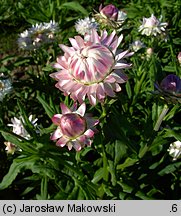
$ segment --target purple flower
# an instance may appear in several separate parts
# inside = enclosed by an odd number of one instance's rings
[[[127,14],[125,12],[121,11],[116,7],[114,5],[110,4],[104,7],[102,7],[102,3],[99,7],[99,12],[94,15],[96,16],[94,16],[96,20],[100,25],[101,29],[105,29],[109,28],[114,29],[120,29],[121,25],[123,24],[127,17]]]
[[[174,102],[176,101],[181,102],[181,79],[177,76],[173,74],[171,74],[167,76],[161,81],[160,85],[156,84],[155,85],[155,86],[163,97],[167,100],[172,100],[170,101]]]
[[[181,93],[181,79],[177,76],[173,74],[171,74],[169,75],[162,80],[160,84],[160,87],[163,91],[175,94],[177,93]]]
[[[105,18],[107,18],[111,20],[117,21],[118,17],[119,10],[114,5],[110,4],[102,8],[102,5],[100,5],[99,10],[100,14]]]

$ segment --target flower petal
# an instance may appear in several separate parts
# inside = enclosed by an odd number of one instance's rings
[[[61,114],[56,114],[52,117],[51,121],[52,119],[52,121],[55,125],[59,125],[60,124],[60,120],[62,116]]]
[[[85,131],[84,135],[88,137],[88,138],[92,138],[94,135],[94,131],[90,129],[87,129],[89,130]]]
[[[86,104],[84,103],[82,103],[80,107],[77,109],[76,113],[82,116],[83,117],[85,113],[86,109]]]
[[[55,140],[59,139],[62,135],[61,129],[58,127],[53,133],[50,138],[51,140]]]
[[[57,140],[56,144],[58,146],[64,147],[68,141],[68,139],[62,136],[59,140],[58,138],[58,142]]]
[[[62,112],[63,115],[69,113],[71,113],[71,111],[64,103],[60,103],[60,105]]]

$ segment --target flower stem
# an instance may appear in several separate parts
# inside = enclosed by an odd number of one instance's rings
[[[165,104],[161,113],[154,127],[154,131],[158,131],[163,120],[168,111],[169,110],[168,105]]]

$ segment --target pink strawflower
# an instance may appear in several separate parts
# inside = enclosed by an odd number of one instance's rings
[[[57,63],[53,66],[59,70],[59,71],[50,75],[50,76],[59,82],[55,86],[65,93],[63,95],[70,95],[73,100],[76,101],[78,100],[80,104],[85,100],[86,95],[92,105],[96,105],[97,102],[103,102],[106,96],[114,97],[116,92],[122,91],[119,84],[121,84],[127,81],[127,77],[122,71],[122,69],[130,67],[130,64],[123,63],[122,59],[133,54],[128,52],[128,50],[117,54],[117,49],[123,37],[122,34],[119,38],[114,30],[108,37],[107,31],[102,31],[101,36],[99,36],[96,30],[92,30],[91,34],[84,35],[84,40],[82,37],[78,36],[69,39],[72,46],[73,47],[69,47],[62,44],[60,46],[64,52],[64,56],[57,57]]]
[[[87,114],[85,114],[86,108],[86,107],[85,103],[81,104],[81,106],[77,109],[76,103],[70,110],[65,104],[61,103],[60,105],[62,112],[62,114],[55,114],[52,118],[53,123],[58,126],[56,130],[55,130],[51,136],[51,140],[57,140],[56,145],[62,147],[66,146],[67,144],[69,151],[73,147],[76,151],[80,151],[85,145],[90,146],[92,143],[92,139],[94,135],[94,130],[92,129],[99,121],[94,119]]]

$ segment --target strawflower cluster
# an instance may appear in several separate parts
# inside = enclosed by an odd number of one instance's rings
[[[55,86],[67,96],[69,96],[75,102],[79,102],[80,106],[77,110],[76,106],[70,109],[66,105],[61,103],[62,114],[55,114],[52,118],[53,123],[58,127],[52,134],[50,139],[56,141],[56,145],[62,147],[66,145],[70,151],[73,147],[76,151],[80,151],[83,147],[91,145],[95,130],[94,126],[98,124],[98,120],[95,120],[85,113],[86,108],[85,101],[87,101],[94,106],[98,103],[104,103],[106,96],[115,97],[117,92],[121,92],[121,84],[126,82],[128,78],[122,70],[131,66],[131,64],[126,63],[125,58],[133,55],[133,52],[119,50],[118,48],[123,38],[123,34],[118,37],[115,30],[109,33],[105,30],[100,30],[100,24],[117,28],[123,23],[126,18],[126,14],[118,10],[115,6],[110,4],[104,7],[100,6],[99,11],[95,16],[95,19],[87,17],[84,19],[79,19],[75,24],[75,29],[82,37],[78,35],[73,38],[69,38],[71,46],[60,44],[60,48],[63,50],[64,54],[58,57],[54,67],[59,71],[49,75],[57,81]]]
[[[26,50],[35,50],[41,47],[42,45],[52,43],[55,39],[55,34],[58,30],[58,24],[54,21],[51,20],[49,23],[41,23],[33,25],[32,27],[28,29],[21,33],[19,39],[18,37],[18,42],[19,48]]]

